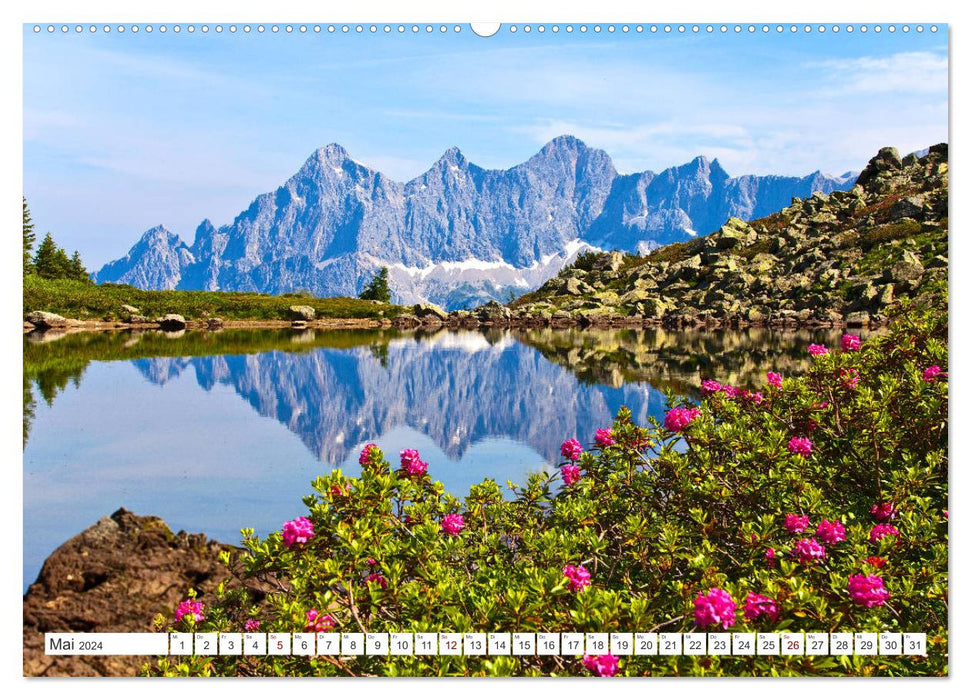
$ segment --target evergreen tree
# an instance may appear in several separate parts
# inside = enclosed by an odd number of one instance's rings
[[[34,231],[34,227],[30,213],[24,196],[23,201],[23,273],[25,276],[33,272],[32,254],[33,248],[36,238]]]
[[[90,280],[90,276],[82,262],[79,252],[76,250],[70,259],[69,264],[70,274],[70,278],[80,281],[85,282]]]
[[[372,300],[390,304],[391,299],[391,295],[388,278],[388,267],[382,267],[378,273],[374,276],[369,284],[359,293],[359,298],[365,300]]]
[[[35,271],[39,276],[50,279],[60,278],[62,269],[58,256],[59,249],[55,243],[50,233],[48,232],[38,247],[33,260],[33,266]]]

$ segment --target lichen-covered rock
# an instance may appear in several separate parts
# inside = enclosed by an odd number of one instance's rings
[[[306,321],[313,321],[316,317],[316,312],[313,307],[305,305],[291,305],[288,310],[291,320]]]

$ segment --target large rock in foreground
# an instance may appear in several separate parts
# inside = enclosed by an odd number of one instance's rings
[[[233,548],[208,539],[202,534],[173,533],[162,519],[150,516],[138,516],[122,508],[109,517],[105,517],[55,550],[45,562],[36,582],[30,586],[23,600],[24,676],[134,676],[150,657],[90,656],[44,656],[44,632],[153,632],[152,619],[160,611],[171,620],[175,608],[190,587],[198,592],[200,600],[206,603],[220,581],[236,577],[217,559],[220,551]]]

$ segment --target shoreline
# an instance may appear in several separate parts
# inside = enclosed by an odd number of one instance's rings
[[[737,317],[719,317],[702,314],[695,316],[667,316],[663,318],[613,315],[583,315],[539,317],[526,315],[483,317],[467,312],[452,312],[443,317],[430,314],[424,316],[404,315],[390,319],[360,318],[326,318],[307,321],[290,321],[282,319],[189,319],[176,323],[161,321],[130,322],[93,319],[68,319],[49,325],[36,325],[23,320],[23,333],[57,331],[68,333],[137,330],[161,330],[165,331],[243,329],[261,330],[306,329],[326,330],[385,329],[407,330],[430,329],[471,330],[497,328],[610,329],[665,328],[669,329],[698,328],[726,329],[769,328],[790,330],[811,329],[878,328],[886,326],[886,318],[862,319],[841,316],[828,318],[802,317],[796,312],[788,312],[756,321]]]

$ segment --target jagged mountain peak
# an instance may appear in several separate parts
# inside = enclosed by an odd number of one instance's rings
[[[185,245],[179,236],[166,228],[163,224],[159,224],[145,231],[132,249],[133,250],[141,246],[152,244],[163,244],[171,246],[180,244]]]
[[[329,162],[342,162],[351,158],[345,148],[339,144],[335,142],[319,148],[315,151],[314,156],[319,160]]]
[[[432,169],[453,166],[451,167],[467,168],[470,164],[467,158],[457,146],[452,146],[446,150],[443,154],[435,163]]]

